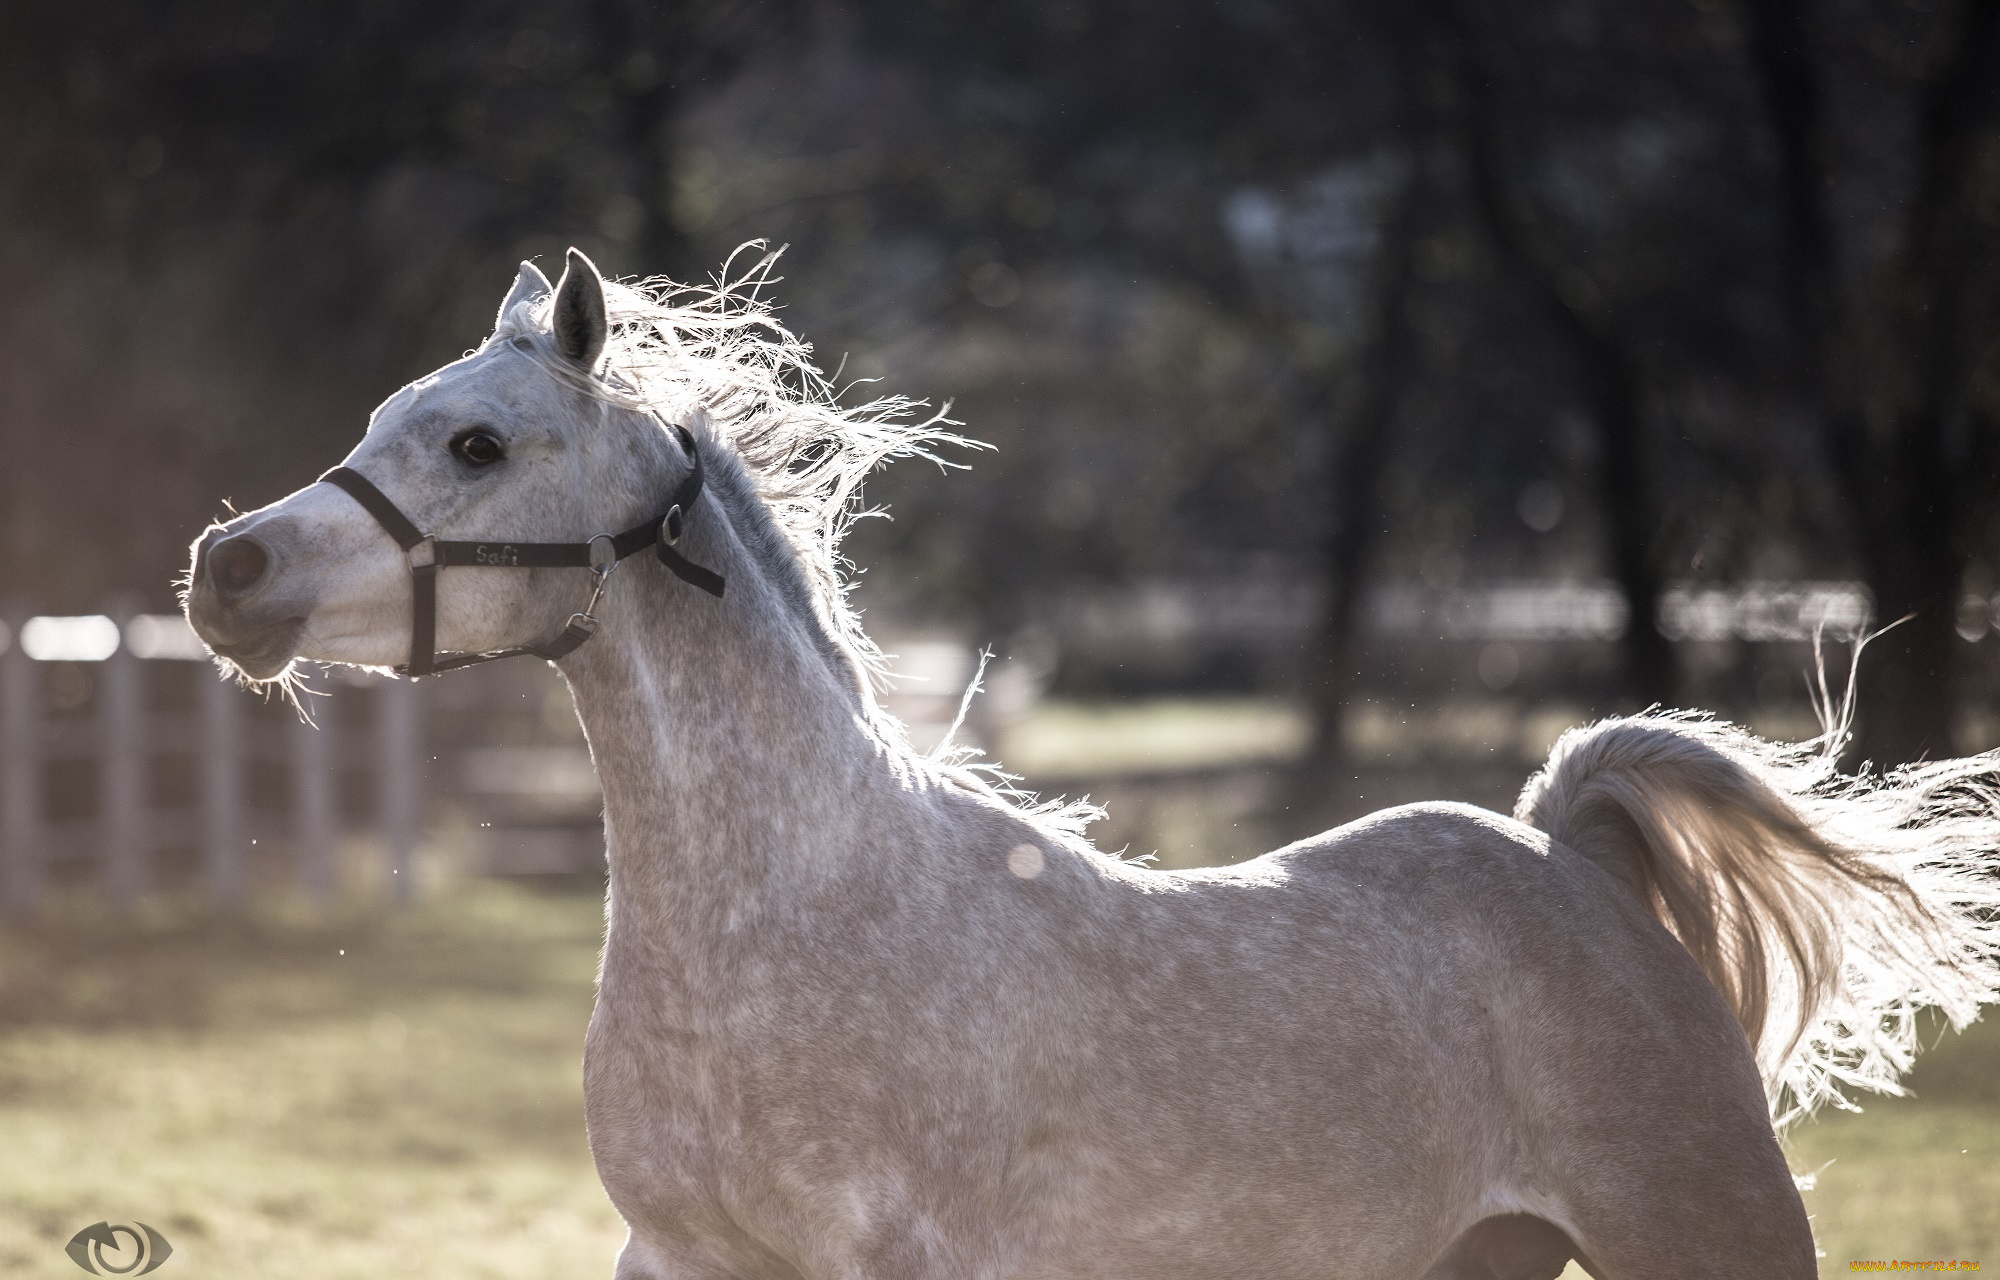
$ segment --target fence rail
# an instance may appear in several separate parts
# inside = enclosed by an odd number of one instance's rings
[[[338,843],[357,825],[379,831],[395,896],[407,899],[415,890],[414,854],[424,819],[424,765],[421,690],[408,681],[327,682],[308,693],[310,722],[284,706],[276,715],[256,695],[220,677],[185,621],[177,616],[136,614],[113,607],[103,614],[65,617],[10,612],[0,633],[0,896],[10,914],[30,914],[43,903],[55,872],[95,877],[113,902],[128,907],[161,886],[164,855],[174,850],[193,854],[187,869],[217,902],[236,903],[249,891],[254,851],[278,854],[257,862],[318,898],[334,892]],[[364,805],[343,804],[344,781],[366,777]],[[161,706],[167,683],[192,694],[191,705]],[[348,731],[358,719],[367,725],[365,737]]]

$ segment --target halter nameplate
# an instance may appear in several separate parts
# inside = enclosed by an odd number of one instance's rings
[[[691,471],[676,490],[666,512],[618,535],[600,535],[584,543],[541,543],[442,541],[421,531],[374,483],[349,467],[336,467],[319,478],[351,495],[400,546],[409,562],[412,585],[412,637],[409,663],[395,669],[403,675],[422,676],[514,656],[534,656],[554,660],[568,655],[595,634],[599,623],[593,614],[604,583],[617,562],[652,546],[662,564],[686,582],[721,599],[726,581],[721,576],[687,559],[673,545],[704,484],[702,461],[692,434],[684,425],[673,428],[691,463]],[[436,577],[444,567],[529,568],[560,567],[592,568],[598,585],[583,613],[573,614],[561,633],[547,643],[481,653],[435,654]],[[608,553],[597,552],[596,543],[609,542]],[[671,522],[672,537],[663,536]]]

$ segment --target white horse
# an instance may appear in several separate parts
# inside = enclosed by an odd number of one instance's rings
[[[187,614],[213,650],[252,681],[280,680],[297,658],[380,667],[523,648],[559,656],[603,782],[610,872],[606,947],[584,1064],[590,1139],[603,1184],[629,1227],[617,1280],[1074,1278],[1553,1277],[1571,1256],[1600,1278],[1813,1276],[1814,1242],[1770,1119],[1838,1097],[1841,1084],[1893,1090],[1913,1051],[1913,1011],[1932,1004],[1962,1025],[1996,990],[1990,759],[1944,762],[1868,782],[1834,775],[1829,750],[1777,746],[1685,714],[1612,719],[1565,735],[1511,817],[1451,803],[1396,808],[1234,867],[1169,873],[1104,855],[1081,838],[1079,811],[1031,805],[955,763],[915,754],[872,696],[879,660],[845,602],[837,546],[865,471],[948,438],[897,401],[844,410],[749,287],[699,291],[608,286],[575,250],[558,288],[525,263],[483,347],[388,398],[347,460],[348,474],[208,530],[196,547]]]

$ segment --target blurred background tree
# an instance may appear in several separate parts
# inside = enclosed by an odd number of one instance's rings
[[[1509,0],[927,3],[583,0],[351,5],[174,0],[90,6],[19,0],[0,14],[0,257],[15,283],[0,345],[4,589],[50,610],[82,610],[133,586],[165,608],[186,547],[226,494],[245,507],[276,498],[335,461],[385,391],[478,342],[515,262],[578,244],[614,273],[704,278],[748,238],[788,246],[778,300],[840,375],[934,398],[998,448],[967,472],[889,471],[870,492],[899,514],[856,535],[864,599],[883,626],[989,641],[1074,695],[1193,689],[1279,692],[1312,709],[1302,797],[1354,766],[1365,716],[1480,698],[1601,712],[1662,701],[1749,716],[1797,711],[1801,631],[1714,621],[1686,602],[1755,583],[1862,581],[1882,622],[1911,615],[1864,664],[1863,749],[1882,762],[1988,745],[1995,560],[1995,231],[2000,228],[2000,4],[1992,0]],[[1476,590],[1513,582],[1573,590],[1583,625],[1453,624]]]

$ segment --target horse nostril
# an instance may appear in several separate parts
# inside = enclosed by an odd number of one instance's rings
[[[211,549],[207,558],[208,568],[219,588],[225,592],[238,593],[248,589],[262,579],[270,565],[270,556],[265,547],[253,537],[240,535],[222,542]]]

